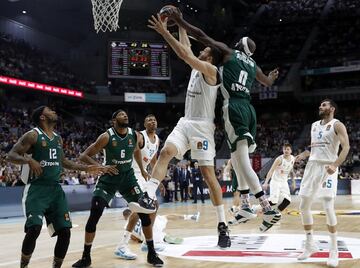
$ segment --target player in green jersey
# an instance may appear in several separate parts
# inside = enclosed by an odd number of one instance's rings
[[[33,111],[32,119],[37,126],[23,135],[13,147],[7,156],[7,160],[13,163],[22,165],[30,171],[28,175],[22,178],[26,186],[23,195],[23,205],[26,218],[25,229],[26,234],[23,241],[20,268],[27,268],[36,244],[36,241],[41,231],[44,216],[49,230],[52,236],[57,236],[52,267],[55,268],[61,267],[62,263],[67,251],[70,240],[70,229],[72,226],[67,202],[64,191],[59,183],[61,173],[63,168],[98,173],[107,171],[107,167],[100,167],[97,165],[84,165],[78,164],[65,158],[63,150],[63,143],[61,137],[53,131],[58,119],[56,112],[45,106],[41,106]]]
[[[141,189],[138,184],[132,166],[133,157],[134,157],[144,178],[148,178],[148,175],[143,166],[139,144],[143,143],[143,136],[138,133],[133,129],[128,127],[129,123],[127,113],[122,110],[118,110],[112,115],[113,126],[99,136],[97,140],[92,144],[81,154],[80,159],[84,162],[90,164],[99,165],[92,157],[104,149],[106,165],[114,165],[115,169],[111,170],[110,174],[106,174],[100,177],[94,191],[91,206],[90,215],[87,222],[85,230],[85,240],[82,258],[72,265],[72,267],[89,267],[91,264],[91,258],[90,253],[92,244],[95,237],[96,230],[96,226],[103,212],[105,207],[109,207],[110,203],[116,192],[119,192],[127,202],[137,201],[142,193]],[[149,264],[159,267],[163,265],[162,260],[158,257],[154,248],[152,233],[151,219],[148,214],[138,213],[142,223],[143,230],[148,248],[147,260]]]
[[[251,190],[263,208],[264,216],[260,231],[264,232],[271,228],[273,224],[281,219],[281,213],[272,209],[263,191],[258,178],[251,165],[249,157],[249,153],[255,150],[256,120],[256,113],[254,108],[250,102],[250,90],[255,79],[262,84],[266,86],[271,86],[278,77],[278,69],[272,71],[266,76],[251,57],[255,51],[256,47],[255,42],[247,37],[240,39],[233,49],[228,46],[224,43],[217,41],[208,36],[200,29],[190,24],[183,19],[181,12],[177,9],[173,8],[166,15],[180,26],[184,28],[193,37],[206,46],[210,46],[218,48],[223,54],[220,71],[221,71],[223,81],[221,89],[224,100],[223,107],[223,116],[228,144],[231,150],[231,154],[232,164],[238,179],[240,185],[246,185],[239,180],[244,180],[248,186],[247,189],[241,189],[242,199],[242,209],[238,212],[239,218],[245,218],[252,219],[254,213],[249,206],[249,190]]]

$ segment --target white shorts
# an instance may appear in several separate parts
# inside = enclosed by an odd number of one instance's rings
[[[338,168],[335,173],[331,175],[328,174],[325,167],[331,164],[325,163],[314,161],[309,161],[306,165],[303,178],[301,182],[300,190],[299,195],[308,197],[313,196],[314,198],[329,197],[334,198],[337,192],[338,174]]]
[[[142,175],[140,171],[136,170],[134,170],[134,173],[137,180],[137,182],[141,190],[144,192],[148,189],[146,189],[146,184],[147,182],[143,176]],[[155,195],[154,200],[157,200],[157,198]]]
[[[289,187],[287,180],[282,179],[280,180],[275,179],[271,179],[270,184],[270,194],[269,201],[270,201],[275,204],[279,203],[281,201],[285,198],[291,201],[291,199]]]
[[[136,170],[134,170],[134,173],[140,188],[142,191],[146,191],[144,189],[146,181],[144,177],[142,175],[140,171]]]
[[[154,243],[162,243],[164,240],[166,233],[164,232],[167,225],[168,220],[167,220],[166,216],[157,215],[153,226],[153,237]]]
[[[166,227],[168,221],[166,217],[166,216],[157,215],[154,222],[153,227],[153,239],[154,243],[162,243],[164,238],[165,238],[166,233],[164,231]],[[133,232],[132,230],[132,235],[134,236],[141,241],[144,241],[145,239],[142,228],[141,220],[139,219],[135,226]],[[126,227],[128,223],[126,223],[125,228],[126,230]]]
[[[212,122],[204,121],[190,120],[183,117],[180,119],[175,127],[168,137],[165,143],[171,143],[175,145],[177,149],[178,153],[176,156],[177,159],[181,160],[186,152],[191,148],[191,156],[193,159],[200,160],[213,161],[215,154],[215,147],[214,134],[215,126]]]

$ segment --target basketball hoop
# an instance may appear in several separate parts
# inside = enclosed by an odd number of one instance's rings
[[[94,21],[94,27],[97,33],[100,31],[106,32],[107,31],[116,31],[119,27],[118,23],[119,17],[119,11],[123,0],[91,0],[92,4],[92,8]]]

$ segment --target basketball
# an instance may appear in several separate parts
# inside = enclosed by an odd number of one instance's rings
[[[178,8],[172,5],[165,5],[164,8],[163,6],[159,12],[160,17],[163,22],[167,16],[173,12],[176,12]],[[176,22],[172,20],[168,20],[167,25],[168,27],[172,27],[175,26]]]

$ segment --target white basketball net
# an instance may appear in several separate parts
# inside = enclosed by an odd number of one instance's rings
[[[119,19],[119,11],[123,0],[91,0],[92,4],[92,8],[94,21],[94,27],[97,33],[100,31],[106,32],[107,31],[116,31],[119,27],[118,23]]]

